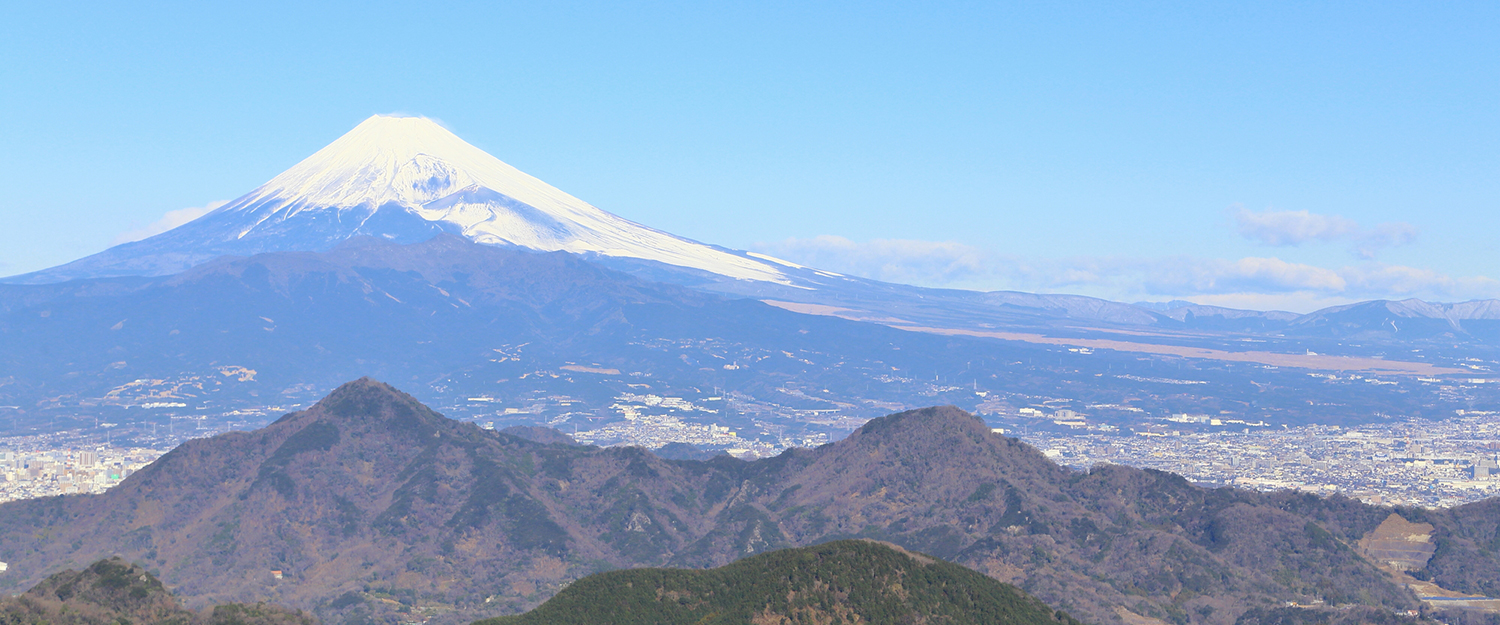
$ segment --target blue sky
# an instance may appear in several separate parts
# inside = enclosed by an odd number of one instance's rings
[[[682,236],[877,278],[935,286],[1079,293],[1129,301],[1180,299],[1245,307],[1302,310],[1358,299],[1420,297],[1444,302],[1500,295],[1500,3],[1182,3],[1015,5],[988,3],[574,3],[421,5],[364,2],[241,6],[30,3],[7,7],[0,42],[0,275],[28,272],[94,253],[167,219],[244,194],[377,112],[435,117],[474,145],[601,208]]]

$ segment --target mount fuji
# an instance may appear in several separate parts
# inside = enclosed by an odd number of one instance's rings
[[[280,252],[327,252],[350,238],[369,237],[410,245],[446,232],[485,245],[544,252],[568,251],[607,267],[653,281],[673,283],[716,294],[794,303],[793,310],[829,312],[850,318],[966,328],[1050,324],[1058,320],[1133,324],[1176,323],[1164,315],[1125,304],[1083,297],[940,290],[880,282],[806,267],[753,252],[733,250],[680,237],[611,214],[521,171],[470,144],[429,118],[376,115],[253,191],[193,221],[150,238],[123,244],[61,266],[1,279],[0,283],[39,285],[83,279],[171,276],[221,257]]]
[[[1086,331],[1145,326],[1174,330],[1208,331],[1210,342],[1219,342],[1222,332],[1406,339],[1427,339],[1453,334],[1493,342],[1500,320],[1500,303],[1490,301],[1435,306],[1424,302],[1369,302],[1302,315],[1192,305],[1155,308],[1080,296],[935,289],[888,283],[814,269],[763,255],[693,241],[613,215],[521,171],[466,142],[429,118],[376,115],[253,191],[193,221],[150,238],[120,245],[76,261],[29,274],[0,278],[0,283],[39,285],[83,279],[171,276],[221,257],[280,252],[327,252],[350,238],[372,237],[402,244],[419,243],[446,232],[483,245],[542,252],[568,252],[637,277],[736,298],[753,298],[794,310],[911,328],[926,327],[988,331],[997,328]]]
[[[468,143],[428,118],[377,115],[255,190],[183,226],[140,241],[123,244],[68,264],[4,280],[13,283],[41,284],[84,278],[169,275],[224,255],[244,255],[280,251],[325,251],[354,236],[372,236],[403,243],[419,242],[445,231],[480,243],[545,251],[566,251],[594,257],[622,259],[729,279],[791,286],[797,266],[763,256],[711,246],[659,231],[601,210],[511,166]]]
[[[1259,384],[1279,387],[1277,420],[1291,423],[1332,398],[1370,414],[1409,406],[1409,414],[1474,407],[1398,384],[1352,394],[1315,386],[1296,368],[1414,372],[1429,375],[1484,375],[1474,355],[1492,359],[1500,339],[1500,305],[1484,302],[1440,306],[1417,302],[1372,302],[1300,316],[1189,305],[1153,308],[1078,296],[932,289],[846,276],[681,238],[606,212],[495,159],[427,119],[376,116],[238,200],[175,229],[44,271],[0,280],[0,409],[13,428],[34,427],[52,415],[122,414],[139,406],[201,416],[217,410],[225,419],[312,397],[313,390],[368,374],[409,384],[452,414],[493,415],[495,406],[541,406],[516,424],[533,425],[570,414],[611,415],[616,398],[647,383],[659,396],[735,398],[737,423],[829,410],[868,417],[879,409],[945,402],[977,408],[981,402],[1044,402],[1066,387],[1085,405],[1132,405],[1120,418],[1198,410],[1265,410]],[[1486,382],[1470,401],[1484,405],[1500,388]],[[1420,355],[1398,362],[1392,345],[1421,347]],[[1170,385],[1170,393],[1139,388],[1141,382]]]

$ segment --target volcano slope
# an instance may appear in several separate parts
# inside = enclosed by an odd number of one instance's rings
[[[959,563],[1023,589],[1086,622],[1118,622],[1125,610],[1175,623],[1231,624],[1245,610],[1293,601],[1416,609],[1417,599],[1348,547],[1389,515],[1391,511],[1337,498],[1201,489],[1174,475],[1109,465],[1084,473],[1061,468],[1021,441],[994,434],[978,419],[953,407],[928,408],[875,419],[843,441],[749,463],[723,456],[706,461],[664,460],[640,448],[542,444],[448,419],[383,383],[362,378],[258,431],[225,434],[184,444],[104,494],[21,501],[0,505],[0,559],[12,564],[0,592],[15,592],[54,572],[115,554],[147,565],[192,606],[261,600],[315,611],[327,621],[352,621],[410,607],[453,610],[468,617],[516,612],[541,602],[575,579],[603,570],[648,566],[713,567],[764,551],[858,537],[879,539]],[[1451,543],[1432,558],[1435,573],[1495,566],[1480,514],[1461,509],[1424,516]]]
[[[1282,424],[1330,418],[1307,401],[1346,403],[1342,415],[1402,414],[1437,418],[1473,407],[1426,384],[1333,385],[1293,368],[1269,370],[1209,360],[1141,358],[1132,352],[1104,350],[1085,356],[1057,346],[981,337],[945,336],[786,310],[753,300],[726,299],[613,271],[566,252],[538,253],[478,244],[450,234],[407,245],[365,237],[348,240],[325,252],[284,252],[221,258],[173,276],[85,280],[43,285],[0,284],[0,407],[0,433],[78,427],[93,415],[143,437],[153,424],[170,430],[170,416],[204,416],[224,424],[237,409],[258,425],[267,406],[307,406],[342,382],[368,375],[393,382],[455,416],[493,414],[493,404],[470,402],[476,395],[530,407],[544,397],[565,396],[577,403],[538,407],[547,418],[582,410],[606,410],[648,377],[654,394],[679,397],[742,396],[751,404],[728,425],[745,428],[757,411],[809,433],[821,430],[785,410],[834,410],[859,418],[935,402],[980,406],[979,389],[1011,403],[1064,395],[1081,404],[1116,404],[1177,412],[1258,414]],[[1143,384],[1122,374],[1169,380],[1190,374],[1205,385]],[[533,417],[500,418],[503,425],[534,425]]]

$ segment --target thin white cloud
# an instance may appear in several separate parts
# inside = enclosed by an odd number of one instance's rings
[[[840,236],[823,235],[807,239],[793,238],[761,247],[775,255],[817,268],[862,276],[889,282],[955,284],[987,273],[992,269],[987,251],[960,243],[894,239],[881,239],[858,243]]]
[[[1401,299],[1412,297],[1437,301],[1500,298],[1500,281],[1483,276],[1457,277],[1426,269],[1368,261],[1333,269],[1270,257],[1223,259],[1192,257],[1108,257],[1086,256],[1055,259],[1019,258],[959,243],[890,239],[860,242],[837,236],[824,236],[759,245],[763,251],[807,266],[891,282],[934,287],[1076,293],[1123,301],[1186,299],[1200,303],[1264,309],[1307,311],[1331,305],[1369,299]]]
[[[192,207],[168,211],[159,220],[140,228],[131,230],[120,234],[115,237],[111,244],[116,245],[141,240],[165,232],[194,220],[228,203],[228,200],[212,201],[201,207]]]
[[[1119,276],[1127,277],[1134,273],[1144,291],[1185,295],[1216,294],[1236,292],[1279,293],[1298,291],[1344,292],[1348,282],[1336,271],[1309,265],[1288,262],[1277,258],[1247,257],[1236,260],[1184,258],[1139,259],[1120,269]]]
[[[1500,281],[1483,276],[1457,277],[1426,269],[1376,263],[1368,263],[1363,265],[1345,268],[1342,272],[1351,283],[1351,291],[1358,293],[1386,293],[1393,297],[1422,297],[1426,294],[1436,293],[1451,299],[1467,299],[1500,297]]]
[[[1284,246],[1299,245],[1308,241],[1331,241],[1357,235],[1361,230],[1357,223],[1345,217],[1313,214],[1308,211],[1271,211],[1256,212],[1240,207],[1232,213],[1239,233],[1243,236],[1272,246]]]
[[[1389,222],[1366,228],[1343,216],[1314,214],[1307,211],[1285,211],[1267,210],[1258,212],[1235,206],[1231,211],[1237,230],[1244,237],[1272,246],[1295,246],[1314,241],[1321,242],[1347,241],[1353,243],[1356,253],[1365,258],[1372,258],[1379,249],[1406,244],[1415,240],[1418,231],[1414,225],[1403,222]]]
[[[1232,293],[1192,296],[1191,301],[1197,304],[1247,310],[1282,311],[1305,313],[1329,307],[1348,304],[1359,300],[1337,295],[1331,296],[1317,293],[1305,292],[1288,292],[1284,293]]]

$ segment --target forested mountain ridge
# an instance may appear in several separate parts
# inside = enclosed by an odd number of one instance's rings
[[[137,622],[155,625],[314,625],[315,619],[301,612],[263,604],[226,604],[195,612],[183,608],[161,582],[143,568],[114,557],[93,563],[80,571],[66,570],[50,576],[25,593],[12,597],[0,598],[0,625],[129,625]]]
[[[601,573],[582,578],[539,607],[523,615],[481,621],[475,625],[580,625],[606,622],[615,625],[695,625],[753,623],[931,623],[987,625],[1081,625],[1076,620],[1017,589],[963,567],[873,541],[849,540],[756,555],[719,568],[704,570],[649,568]]]
[[[11,502],[0,507],[0,559],[12,563],[0,592],[14,592],[56,571],[115,553],[150,567],[193,607],[236,601],[265,601],[314,610],[327,621],[361,620],[423,605],[473,616],[513,613],[537,605],[574,580],[604,570],[650,566],[717,567],[756,553],[855,537],[876,538],[955,562],[1023,589],[1090,623],[1118,622],[1120,608],[1173,623],[1226,625],[1248,610],[1288,603],[1360,604],[1402,610],[1419,608],[1417,598],[1350,548],[1392,512],[1343,498],[1199,488],[1174,475],[1109,465],[1084,473],[1061,468],[1021,441],[993,433],[982,421],[953,407],[927,408],[874,419],[844,441],[750,463],[722,455],[706,461],[662,459],[641,448],[538,443],[445,418],[388,385],[365,379],[344,385],[306,411],[289,414],[264,429],[190,441],[103,495]],[[1424,572],[1446,586],[1489,593],[1485,567],[1495,567],[1493,501],[1447,511],[1425,511],[1440,547]]]

